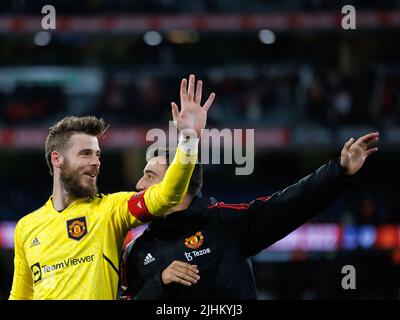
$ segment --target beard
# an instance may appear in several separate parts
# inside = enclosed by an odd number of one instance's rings
[[[81,174],[78,169],[72,169],[69,163],[65,158],[65,162],[61,169],[60,179],[63,186],[66,192],[71,196],[78,198],[94,198],[98,192],[97,187],[96,180],[92,183],[86,186],[81,183],[81,179],[84,174]]]

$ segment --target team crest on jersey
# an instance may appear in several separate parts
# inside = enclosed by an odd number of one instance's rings
[[[82,217],[73,219],[67,221],[67,225],[68,237],[75,240],[80,240],[86,235],[88,231],[87,230],[86,218],[85,217]]]
[[[185,246],[191,249],[196,249],[200,247],[203,244],[204,240],[203,240],[204,238],[200,230],[194,235],[185,239]]]

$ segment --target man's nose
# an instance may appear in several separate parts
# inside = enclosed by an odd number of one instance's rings
[[[138,191],[142,191],[146,189],[145,185],[142,180],[143,179],[140,179],[137,184],[136,187],[136,188]]]
[[[92,158],[91,165],[98,167],[100,167],[101,163],[99,157],[95,156]]]

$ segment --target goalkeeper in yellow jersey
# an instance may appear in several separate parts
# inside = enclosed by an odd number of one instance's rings
[[[202,82],[198,81],[195,91],[195,78],[192,74],[188,81],[184,78],[181,83],[181,111],[173,102],[172,107],[173,119],[181,133],[175,158],[162,181],[143,192],[120,192],[106,195],[98,194],[96,184],[100,166],[100,150],[98,140],[106,128],[103,120],[92,117],[67,117],[51,127],[45,146],[46,158],[53,180],[53,191],[48,201],[40,208],[21,219],[16,226],[15,239],[14,275],[10,299],[117,299],[120,249],[126,233],[129,229],[149,221],[180,203],[185,195],[197,157],[198,139],[206,124],[207,112],[216,96],[212,93],[202,108],[201,103]]]

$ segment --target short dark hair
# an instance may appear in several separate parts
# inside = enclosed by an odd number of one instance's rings
[[[49,129],[49,133],[46,139],[45,148],[45,155],[47,164],[50,170],[50,174],[53,175],[53,167],[51,161],[51,154],[53,151],[57,151],[61,152],[66,150],[68,145],[69,140],[72,135],[76,133],[82,133],[97,137],[101,137],[106,129],[106,126],[103,119],[99,119],[93,116],[87,116],[81,117],[69,116],[64,118],[51,127]]]
[[[200,163],[196,163],[195,167],[190,180],[188,188],[188,193],[193,197],[200,193],[203,185],[203,168]],[[175,154],[176,149],[170,148],[159,147],[155,148],[149,150],[146,155],[146,162],[155,157],[162,156],[166,158],[166,162],[167,168],[172,161]]]

